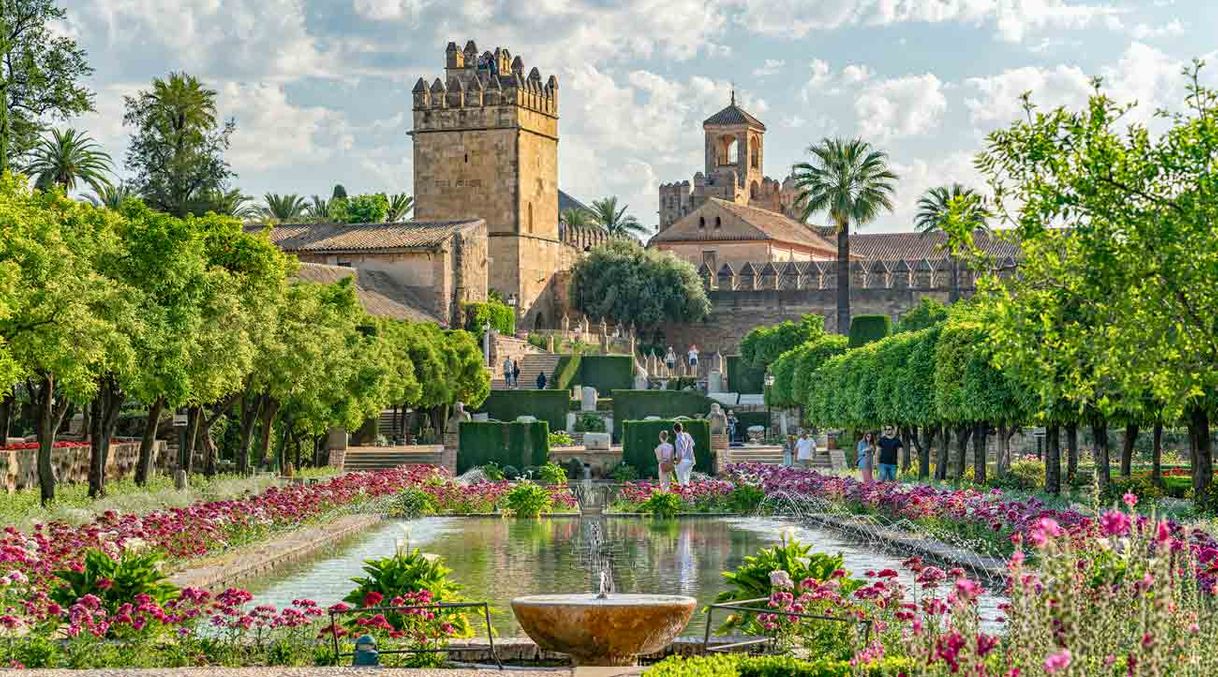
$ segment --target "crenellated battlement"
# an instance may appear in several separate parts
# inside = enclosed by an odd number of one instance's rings
[[[744,292],[798,290],[831,290],[837,287],[837,262],[831,260],[786,262],[747,262],[737,265],[725,263],[714,271],[705,263],[697,271],[706,289],[721,292]],[[855,290],[907,290],[948,292],[951,287],[951,260],[947,258],[938,259],[853,261],[850,265],[851,287]],[[982,270],[975,270],[961,264],[958,269],[958,285],[963,290],[973,290],[978,276],[993,273],[1004,278],[1014,274],[1018,264],[1013,257],[1007,257]]]
[[[508,49],[500,47],[479,54],[475,42],[471,40],[460,50],[455,42],[449,42],[446,50],[444,78],[436,77],[430,84],[421,77],[412,90],[413,110],[419,112],[453,109],[477,109],[513,106],[556,118],[558,114],[558,82],[556,76],[551,75],[545,80],[535,66],[526,73],[524,61],[519,55],[513,56]]]

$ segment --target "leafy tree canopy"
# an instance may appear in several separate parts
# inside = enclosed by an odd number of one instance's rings
[[[579,311],[592,318],[604,318],[618,323],[633,324],[644,329],[651,329],[664,322],[693,322],[703,320],[710,313],[710,302],[694,267],[670,254],[644,248],[636,242],[622,240],[609,242],[595,248],[572,269],[571,301]]]

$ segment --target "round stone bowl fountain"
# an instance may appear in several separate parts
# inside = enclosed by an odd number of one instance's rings
[[[513,611],[521,627],[542,649],[568,654],[576,666],[633,666],[638,656],[656,652],[667,646],[687,624],[696,606],[696,600],[691,597],[671,595],[611,594],[606,596],[571,594],[553,594],[518,597],[511,601]]]

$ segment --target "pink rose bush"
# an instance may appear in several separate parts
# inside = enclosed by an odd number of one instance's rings
[[[731,512],[729,501],[737,487],[735,482],[717,479],[701,479],[684,486],[673,483],[669,484],[668,492],[674,494],[679,500],[682,512]],[[658,482],[644,480],[623,484],[612,507],[615,512],[646,512],[643,507],[654,494],[663,491]]]

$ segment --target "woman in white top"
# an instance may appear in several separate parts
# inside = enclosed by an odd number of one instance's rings
[[[695,444],[691,435],[684,431],[681,423],[677,422],[673,427],[676,434],[676,443],[675,448],[677,464],[675,468],[678,484],[682,486],[689,485],[695,462],[694,448]]]
[[[668,442],[668,431],[664,430],[659,433],[659,444],[655,449],[655,453],[658,466],[658,472],[659,483],[662,491],[668,491],[670,479],[672,473],[674,469],[674,446]]]
[[[815,442],[811,439],[807,430],[802,431],[799,439],[796,443],[796,457],[801,466],[806,468],[810,467],[815,449]]]

